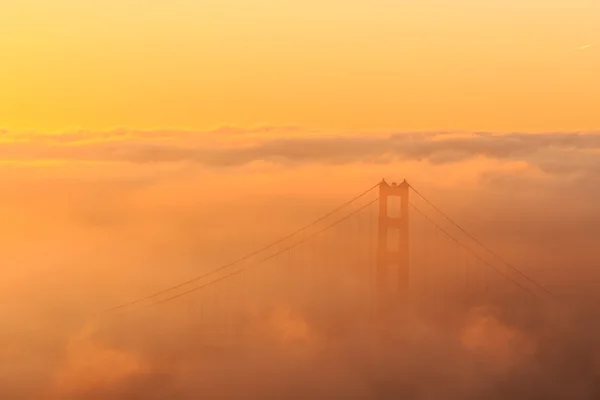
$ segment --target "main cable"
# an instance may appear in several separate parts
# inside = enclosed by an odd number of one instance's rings
[[[244,271],[262,264],[284,253],[305,243],[315,237],[336,226],[365,209],[380,199],[378,197],[345,216],[339,219],[322,229],[302,239],[297,242],[274,253],[248,266],[229,273],[204,284],[188,290],[150,304],[132,311],[131,312],[156,306],[174,300],[218,283],[243,272]],[[121,316],[128,314],[124,313]]]
[[[380,184],[376,184],[323,216],[295,231],[261,248],[206,273],[195,277],[187,281],[170,287],[138,299],[113,307],[98,314],[95,316],[106,314],[143,302],[193,283],[247,260],[303,232],[319,223],[356,201],[363,197],[377,187]]]
[[[323,216],[288,235],[258,250],[248,254],[234,261],[201,275],[184,282],[136,300],[131,301],[95,314],[89,316],[93,319],[111,313],[156,297],[200,280],[224,270],[263,252],[299,234],[329,217],[356,201],[363,197],[377,187],[380,184],[376,184]],[[378,200],[379,196],[375,200],[371,201],[357,210],[323,229],[290,247],[278,252],[271,256],[267,257],[267,260],[278,255],[282,252],[297,246],[338,224],[343,221],[361,211]],[[206,284],[179,295],[175,295],[170,298],[149,305],[150,307],[182,296],[219,282],[231,276],[237,275],[245,269],[234,272],[210,282]],[[18,334],[18,335],[29,335],[48,330],[43,328],[39,328]],[[116,315],[121,316],[127,314],[127,312]],[[257,263],[259,264],[265,261],[265,258]],[[16,334],[12,334],[9,336],[15,336]]]
[[[421,215],[435,226],[443,233],[455,242],[460,246],[473,255],[485,264],[494,270],[506,279],[522,289],[531,295],[541,300],[543,300],[540,296],[524,286],[504,273],[465,245],[448,232],[441,227],[434,221],[418,208],[414,204],[410,203],[410,206]]]
[[[516,272],[542,290],[553,297],[557,297],[555,294],[533,279],[528,276],[520,270],[512,265],[507,261],[488,247],[482,243],[472,235],[464,229],[456,222],[452,219],[445,213],[442,211],[416,189],[411,185],[409,183],[409,187],[419,196],[433,208],[477,244],[480,246],[493,256],[498,259],[511,269]]]

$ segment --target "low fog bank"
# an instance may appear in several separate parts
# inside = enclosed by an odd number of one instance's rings
[[[119,179],[24,180],[7,186],[7,195],[1,199],[0,262],[4,267],[0,287],[0,398],[9,400],[174,399],[255,399],[276,398],[299,399],[418,399],[595,399],[600,398],[599,311],[595,304],[598,254],[589,238],[599,234],[600,213],[594,211],[593,199],[577,198],[587,206],[560,207],[568,197],[558,185],[538,185],[539,193],[522,192],[507,194],[484,180],[461,189],[441,179],[441,171],[418,188],[490,246],[557,293],[562,300],[524,309],[480,303],[459,306],[452,318],[432,319],[419,311],[382,326],[364,320],[353,307],[355,301],[328,301],[333,293],[315,292],[308,306],[285,302],[271,304],[246,318],[244,339],[235,346],[215,346],[203,340],[206,327],[194,325],[200,313],[192,300],[185,299],[118,322],[86,324],[89,315],[186,280],[251,251],[329,211],[360,190],[374,184],[390,166],[374,169],[361,166],[306,170],[249,174],[199,173],[187,170],[191,178]],[[316,182],[325,172],[340,183],[335,185]],[[356,294],[349,290],[337,295],[354,300]]]
[[[600,333],[598,310],[578,311],[531,307],[529,318],[522,319],[512,318],[511,311],[482,306],[466,310],[450,324],[429,320],[418,314],[408,314],[392,323],[378,324],[374,321],[354,320],[352,314],[342,309],[320,310],[319,315],[298,311],[282,305],[272,308],[246,326],[252,333],[230,346],[204,345],[201,333],[180,325],[164,327],[172,316],[141,318],[127,324],[126,328],[111,324],[107,326],[88,326],[69,336],[47,334],[45,339],[18,340],[9,351],[2,354],[2,377],[0,394],[7,399],[194,399],[199,397],[227,399],[251,398],[326,399],[394,399],[482,398],[491,399],[596,399],[600,394],[600,350],[596,339]],[[330,329],[337,324],[345,329]]]

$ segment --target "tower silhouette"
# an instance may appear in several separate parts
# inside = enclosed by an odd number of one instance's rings
[[[409,186],[405,179],[399,186],[395,183],[389,184],[383,179],[379,186],[379,208],[376,274],[377,296],[381,305],[385,308],[385,304],[391,297],[394,286],[401,302],[407,301],[409,286]],[[390,200],[393,196],[399,198],[400,208],[398,216],[390,216],[389,210]],[[396,285],[391,285],[389,280],[390,276],[390,268],[394,271],[397,278]],[[390,243],[391,232],[398,238],[396,243]],[[396,249],[390,249],[390,244],[395,245]]]

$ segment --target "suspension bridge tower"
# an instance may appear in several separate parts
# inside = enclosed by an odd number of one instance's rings
[[[389,184],[384,180],[379,185],[379,201],[378,234],[376,268],[376,288],[379,307],[386,309],[390,301],[399,301],[404,304],[408,299],[409,283],[409,186],[405,179],[399,186],[395,183]],[[395,215],[390,215],[392,211]]]

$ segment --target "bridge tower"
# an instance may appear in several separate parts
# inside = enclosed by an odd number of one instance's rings
[[[398,298],[402,303],[407,300],[409,288],[409,184],[404,180],[399,186],[395,183],[389,184],[383,179],[379,186],[379,206],[376,272],[376,285],[377,297],[381,307],[386,308],[386,303],[392,298]],[[399,212],[394,216],[390,216],[390,206],[393,200],[399,200]],[[397,278],[395,286],[389,281],[391,269],[394,271]],[[398,296],[392,296],[395,291]]]

